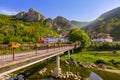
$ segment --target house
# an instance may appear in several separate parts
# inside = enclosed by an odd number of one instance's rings
[[[50,35],[48,35],[44,37],[44,43],[54,43],[58,42],[58,38],[55,38],[57,37]]]
[[[109,35],[111,34],[101,33],[96,34],[94,31],[93,34],[91,36],[91,41],[94,42],[113,42],[113,38]]]
[[[63,34],[61,34],[59,38],[62,43],[64,43],[68,42],[68,36]]]

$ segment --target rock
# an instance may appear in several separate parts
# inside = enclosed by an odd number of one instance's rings
[[[42,71],[37,72],[40,73],[38,74],[42,76],[43,74],[43,72]]]
[[[73,62],[75,66],[78,66],[78,63],[75,61]]]
[[[53,70],[50,70],[51,75],[53,72]]]
[[[101,63],[99,63],[98,65],[97,63],[98,68],[105,69],[107,68],[105,64]]]
[[[6,80],[15,80],[13,77],[8,79]],[[5,80],[5,79],[4,78],[4,80]]]
[[[38,75],[43,75],[47,70],[47,68],[43,68],[42,70],[38,72],[40,74]]]
[[[16,74],[14,75],[13,76],[14,79],[18,79],[18,75]]]
[[[90,80],[103,80],[100,76],[93,72],[91,72],[89,79]]]
[[[17,76],[18,80],[24,80],[24,75],[19,75]]]
[[[78,79],[81,79],[81,76],[78,76]]]
[[[94,64],[91,64],[92,67],[96,68],[98,67]]]
[[[45,26],[47,26],[51,28],[52,26],[53,28],[54,23],[52,19],[50,18],[46,19],[44,22]]]
[[[23,12],[18,13],[15,17],[17,19],[22,19],[26,21],[32,22],[33,21],[37,22],[40,21],[44,21],[46,18],[42,15],[33,9],[31,7],[28,12],[29,13]]]
[[[21,12],[16,15],[16,19],[23,19],[26,14],[26,12]]]
[[[66,78],[69,78],[69,72],[66,72]]]
[[[43,71],[44,74],[46,72],[47,68],[43,68],[42,72]]]
[[[78,62],[79,66],[84,67],[82,63],[79,63]]]

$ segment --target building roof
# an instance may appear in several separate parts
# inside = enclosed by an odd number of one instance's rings
[[[43,38],[57,38],[55,36],[48,34],[48,35]]]
[[[68,36],[64,34],[62,34],[61,33],[60,38],[67,38]]]
[[[92,39],[97,38],[104,38],[102,39],[108,38],[112,39],[112,36],[111,38],[110,34],[103,33],[99,33],[97,34],[93,34],[93,35]]]

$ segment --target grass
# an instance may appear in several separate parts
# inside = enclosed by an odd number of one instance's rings
[[[108,68],[113,69],[120,69],[120,51],[116,51],[118,52],[115,54],[112,53],[112,51],[85,51],[83,52],[78,53],[74,54],[71,54],[71,57],[74,61],[86,63],[94,63],[98,60],[104,60],[106,63],[108,67]],[[68,56],[66,55],[61,58],[62,60],[66,60]]]
[[[17,73],[17,74],[22,72],[22,74],[31,73],[29,74],[31,75],[27,76],[28,80],[44,80],[46,77],[50,76],[50,70],[53,70],[56,66],[55,61],[51,61],[47,60],[49,61],[41,62],[36,64],[23,69],[15,72],[13,73]],[[65,64],[61,62],[62,73],[67,72],[65,71],[70,71],[76,74],[78,74],[82,76],[83,77],[89,77],[91,72],[92,71],[96,73],[102,77],[103,79],[104,80],[120,80],[119,77],[120,75],[118,74],[108,72],[95,69],[87,69],[82,67],[76,66],[72,66]],[[42,76],[41,76],[37,73],[43,68],[46,67],[47,69],[46,73]],[[56,79],[50,78],[50,80],[75,80],[73,79]]]
[[[107,63],[107,67],[111,69],[120,69],[119,65],[116,66],[115,63],[116,63],[120,64],[117,62],[120,62],[120,51],[117,51],[117,54],[113,54],[112,51],[87,51],[83,52],[74,54],[71,54],[71,58],[76,61],[79,62],[89,63],[93,63],[97,60],[102,59]],[[22,73],[22,74],[31,73],[27,76],[25,76],[29,79],[27,80],[44,80],[45,78],[50,76],[50,70],[53,70],[56,66],[55,60],[51,59],[53,60],[47,60],[43,62],[38,63],[23,69],[15,72],[13,72],[17,74]],[[65,64],[61,62],[62,73],[67,72],[65,71],[70,71],[76,74],[78,74],[83,77],[89,77],[91,72],[95,72],[96,73],[104,79],[102,80],[120,80],[119,75],[120,77],[120,74],[113,73],[99,70],[97,69],[87,69],[82,67],[76,66],[72,66]],[[47,69],[46,73],[42,76],[41,76],[37,73],[43,68],[46,67]],[[67,60],[68,56],[67,55],[63,55],[61,58],[61,61]],[[50,80],[60,80],[62,79],[58,79],[50,78]],[[63,79],[66,80],[74,80],[72,79]]]

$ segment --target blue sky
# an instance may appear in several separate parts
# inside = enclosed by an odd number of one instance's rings
[[[62,16],[70,20],[86,21],[90,21],[95,19],[103,13],[110,10],[120,6],[120,0],[0,0],[0,13],[9,15],[16,14],[19,12],[24,11],[26,11],[27,12],[29,8],[33,8],[48,18],[48,17],[51,18],[55,18],[57,16]]]

